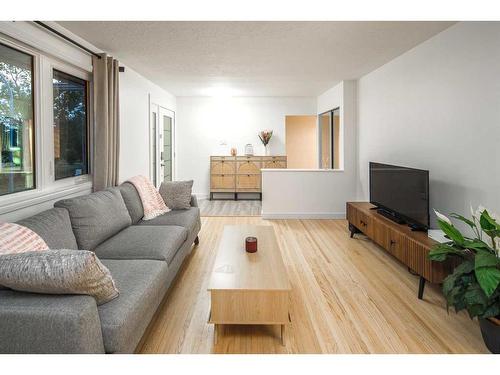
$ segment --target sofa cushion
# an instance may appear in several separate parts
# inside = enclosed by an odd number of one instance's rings
[[[125,182],[118,187],[119,188],[126,206],[132,219],[132,223],[136,223],[144,217],[144,211],[140,197],[135,187],[129,182]]]
[[[73,231],[75,235],[79,249],[86,250],[92,250],[100,244],[121,230],[131,225],[131,219],[120,192],[117,188],[113,188],[86,195],[77,197],[56,202],[54,206],[68,209],[70,217]]]
[[[78,247],[75,236],[72,230],[71,223],[68,211],[63,208],[53,208],[19,221],[17,223],[30,229],[42,237],[50,249],[78,249]]]
[[[190,232],[195,229],[200,220],[200,211],[198,207],[192,207],[186,210],[173,210],[167,213],[148,221],[144,221],[142,220],[137,223],[139,225],[151,225],[149,226],[159,225],[163,226],[168,225],[172,225],[181,226],[185,228]]]
[[[121,293],[119,297],[105,304],[98,307],[102,330],[105,352],[110,353],[133,353],[135,349],[165,294],[168,287],[167,283],[169,272],[166,262],[153,260],[110,260],[106,259],[102,261],[110,271]]]
[[[180,226],[150,226],[131,226],[125,229],[95,248],[95,252],[98,257],[102,259],[144,259],[163,260],[170,263],[178,250],[187,239],[188,231],[184,228]]]

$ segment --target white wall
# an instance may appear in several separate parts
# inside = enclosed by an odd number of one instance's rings
[[[239,156],[244,154],[244,146],[248,143],[253,144],[255,155],[263,155],[264,149],[257,135],[260,130],[269,129],[273,130],[273,137],[269,145],[271,154],[285,154],[285,115],[310,115],[316,113],[316,99],[312,97],[229,97],[221,98],[199,97],[177,97],[177,149],[178,179],[194,179],[193,193],[203,197],[209,194],[209,155],[229,154],[230,147],[237,147]],[[224,141],[226,146],[221,145]]]
[[[130,68],[126,66],[124,72],[120,73],[120,158],[119,177],[120,181],[124,181],[131,177],[139,174],[149,176],[150,172],[150,167],[149,120],[150,115],[149,102],[149,95],[151,95],[151,101],[172,111],[176,112],[176,98],[171,94],[145,78]]]
[[[358,190],[361,199],[368,199],[368,161],[376,161],[403,165],[430,170],[430,206],[447,213],[454,212],[469,214],[469,204],[482,204],[500,213],[500,23],[474,22],[460,22],[359,80],[358,92],[359,100],[359,167]]]

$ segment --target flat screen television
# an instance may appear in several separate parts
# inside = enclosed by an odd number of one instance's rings
[[[370,162],[369,167],[370,202],[378,208],[378,212],[387,217],[399,223],[407,223],[413,230],[427,230],[429,227],[429,171],[399,166]]]

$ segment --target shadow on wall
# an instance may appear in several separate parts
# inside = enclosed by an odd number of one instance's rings
[[[485,206],[485,202],[469,201],[467,197],[484,197],[488,194],[486,191],[479,188],[472,189],[459,185],[440,180],[431,179],[429,183],[430,187],[430,202],[429,206],[430,212],[430,224],[431,228],[438,228],[436,217],[434,213],[434,209],[439,211],[448,216],[451,213],[458,213],[468,218],[471,216],[470,211],[470,205],[475,209],[481,204]],[[470,228],[460,222],[454,221],[454,223],[461,231],[462,229],[466,234]],[[459,201],[459,196],[464,199],[460,206],[456,206],[456,202]]]

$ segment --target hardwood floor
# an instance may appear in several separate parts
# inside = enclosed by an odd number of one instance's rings
[[[201,216],[213,217],[226,216],[261,216],[261,210],[262,208],[261,201],[257,200],[240,200],[236,201],[228,200],[213,200],[201,199],[199,202]]]
[[[368,240],[360,236],[356,239],[349,239],[346,220],[263,220],[257,217],[204,217],[202,221],[200,244],[185,263],[167,297],[138,347],[139,353],[486,353],[477,322],[470,320],[466,314],[447,313],[439,286],[427,285],[423,301],[417,300],[418,277],[409,273],[404,265]],[[275,230],[292,286],[291,317],[292,323],[287,331],[286,346],[281,346],[279,326],[226,326],[220,329],[217,344],[213,342],[214,327],[207,323],[209,312],[209,296],[207,286],[219,239],[225,224],[251,224],[272,225]]]

